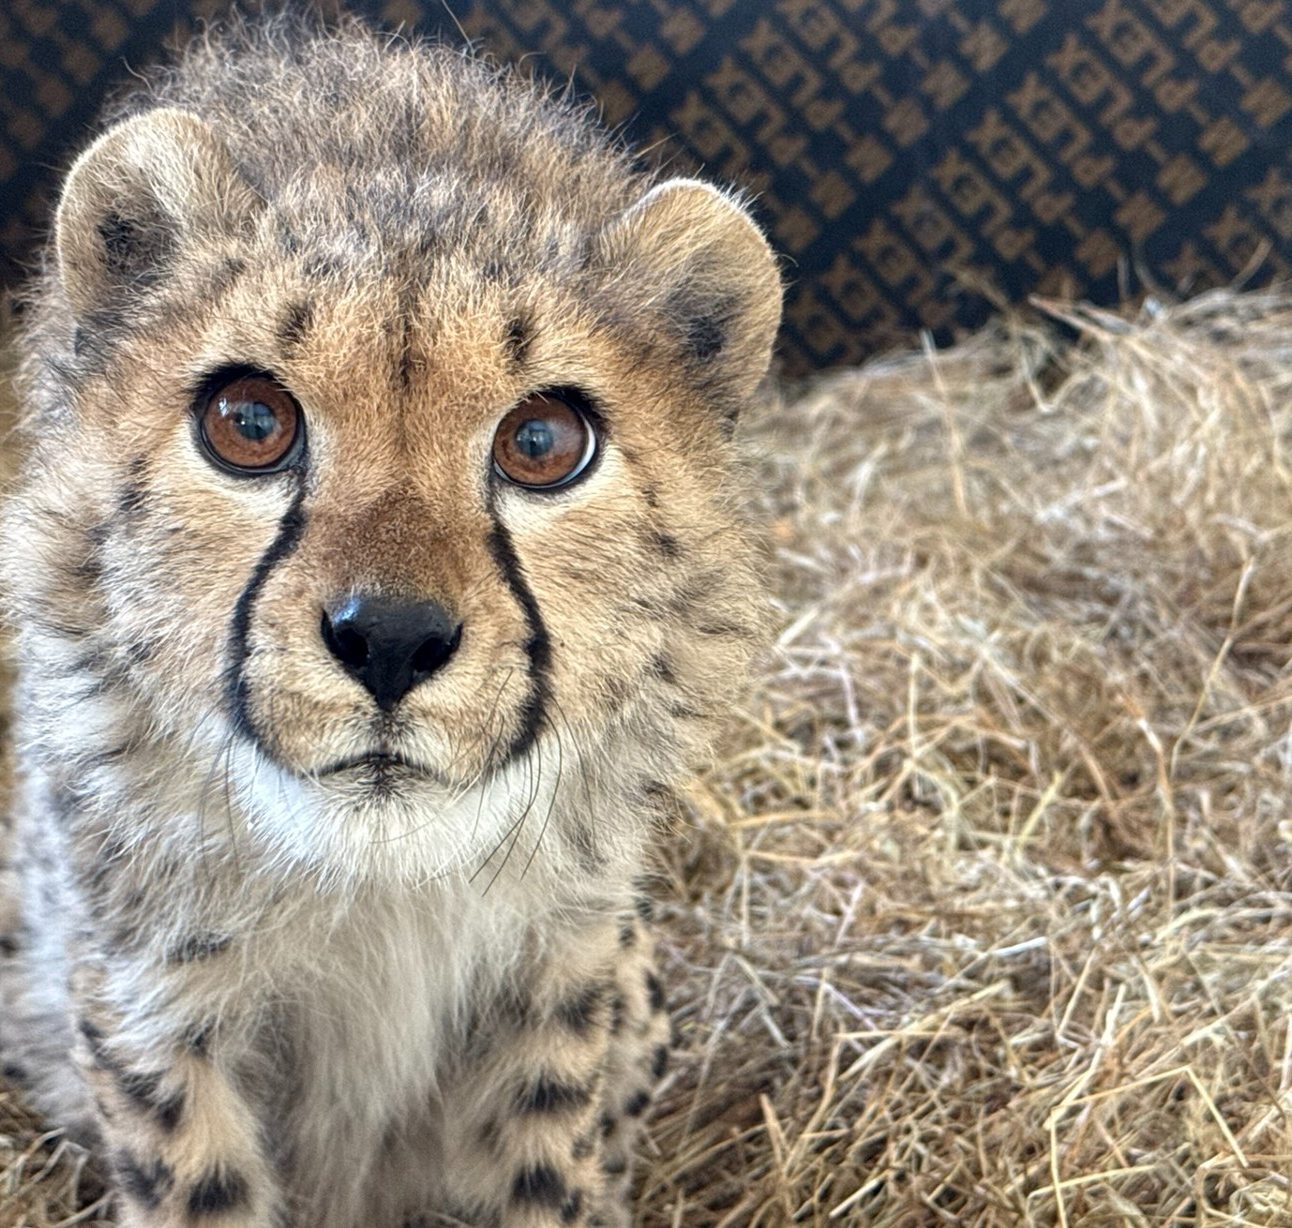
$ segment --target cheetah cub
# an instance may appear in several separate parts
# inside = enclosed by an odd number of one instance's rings
[[[359,28],[295,34],[274,26],[209,38],[121,104],[112,124],[72,166],[27,313],[22,391],[29,456],[5,526],[5,587],[18,640],[20,784],[11,836],[0,1050],[36,1105],[98,1151],[112,1176],[120,1223],[136,1228],[424,1228],[443,1223],[507,1228],[628,1224],[627,1178],[634,1133],[666,1064],[668,1029],[638,882],[676,781],[702,746],[760,634],[760,598],[731,425],[765,373],[780,311],[780,279],[769,247],[737,200],[696,180],[652,180],[572,105],[444,47],[381,40]]]

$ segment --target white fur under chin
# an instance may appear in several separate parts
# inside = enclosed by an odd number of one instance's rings
[[[414,887],[451,876],[477,875],[487,883],[504,859],[524,868],[544,845],[561,843],[554,829],[562,770],[538,751],[467,787],[456,788],[432,780],[401,778],[380,789],[359,779],[324,781],[306,779],[282,769],[245,742],[236,750],[230,776],[236,782],[233,799],[241,811],[247,833],[279,873],[306,871],[323,886],[336,887],[380,880]]]

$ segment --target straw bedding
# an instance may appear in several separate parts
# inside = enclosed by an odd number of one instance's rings
[[[642,1155],[643,1227],[847,1223],[877,1225],[1292,1225],[1292,737],[1292,295],[1218,294],[1129,318],[1055,303],[940,353],[914,353],[833,377],[783,399],[749,424],[775,543],[772,586],[783,629],[718,759],[690,791],[690,811],[667,852],[660,890],[665,962],[683,1047]],[[72,1213],[74,1156],[37,1137],[16,1099],[0,1096],[0,1224],[55,1225]]]

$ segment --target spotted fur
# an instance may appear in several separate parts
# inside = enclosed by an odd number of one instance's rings
[[[29,298],[22,383],[27,464],[5,528],[5,591],[19,642],[19,785],[0,893],[0,1051],[37,1106],[103,1156],[124,1225],[379,1228],[457,1221],[506,1228],[626,1224],[632,1139],[667,1068],[669,1026],[638,877],[665,825],[674,785],[701,751],[762,630],[760,592],[730,422],[764,375],[779,314],[779,280],[770,251],[738,200],[694,181],[655,182],[573,105],[462,53],[376,37],[357,26],[301,32],[281,23],[206,37],[174,69],[127,96],[67,178],[46,269]],[[388,710],[380,709],[324,646],[319,610],[358,590],[437,600],[462,620],[461,643],[449,663]],[[249,478],[223,473],[202,454],[194,420],[212,373],[236,367],[271,373],[302,405],[306,444],[283,472]],[[601,449],[587,477],[555,494],[508,487],[489,467],[491,433],[511,405],[538,389],[576,389],[602,424]]]

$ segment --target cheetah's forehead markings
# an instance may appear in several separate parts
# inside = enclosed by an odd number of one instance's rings
[[[290,351],[298,347],[313,323],[314,309],[313,303],[307,299],[298,299],[289,303],[276,329],[276,337],[283,350]]]

